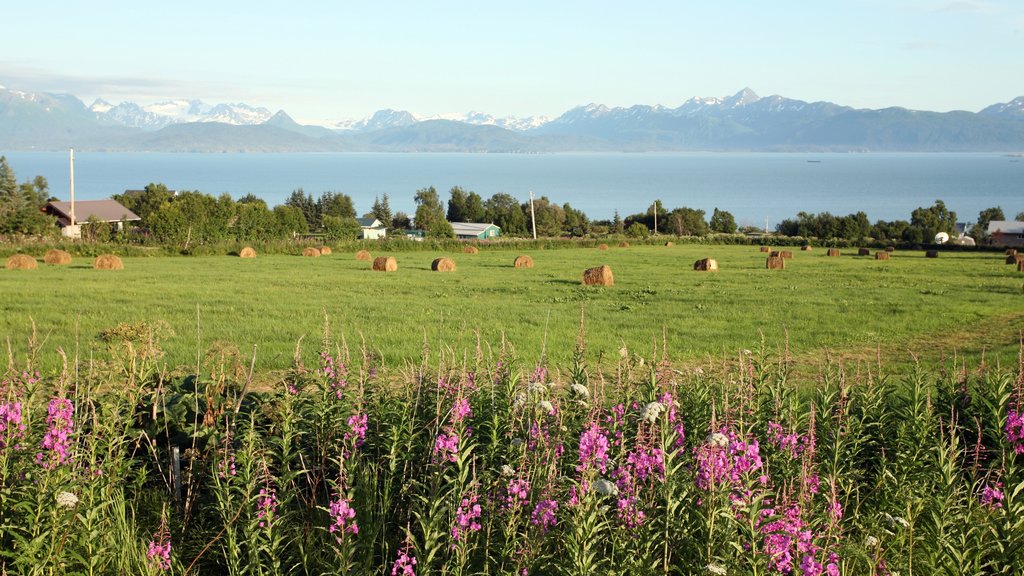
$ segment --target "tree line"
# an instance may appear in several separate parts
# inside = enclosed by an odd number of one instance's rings
[[[456,185],[449,190],[446,202],[434,186],[429,186],[414,192],[415,214],[392,211],[388,194],[375,198],[372,208],[362,216],[376,219],[392,232],[418,228],[429,238],[454,238],[451,222],[484,222],[498,225],[503,236],[528,237],[535,231],[538,237],[583,237],[619,234],[642,239],[656,233],[677,236],[699,236],[755,231],[751,228],[739,228],[731,212],[715,208],[709,218],[704,210],[687,207],[667,208],[657,199],[643,212],[621,217],[617,210],[611,220],[591,220],[584,212],[566,203],[559,204],[544,196],[523,203],[507,193],[496,193],[487,198]],[[164,184],[152,183],[140,191],[127,191],[112,197],[141,218],[141,226],[134,233],[135,239],[170,245],[203,245],[225,240],[258,243],[314,233],[329,241],[357,239],[361,230],[353,198],[344,193],[329,191],[315,197],[301,188],[293,191],[283,204],[272,207],[251,193],[234,201],[227,193],[217,197],[197,191],[173,193]],[[941,231],[954,236],[957,216],[939,199],[932,206],[916,208],[907,220],[869,222],[864,211],[844,216],[802,212],[777,224],[776,234],[823,240],[839,239],[853,241],[872,239],[887,242],[928,243]],[[57,232],[52,219],[39,209],[53,198],[43,176],[19,184],[5,157],[0,156],[0,234],[44,235]],[[980,243],[986,242],[988,221],[1006,219],[1001,207],[984,209],[969,234]],[[94,223],[82,231],[94,240],[115,233],[113,228]],[[1015,218],[1024,221],[1024,212]]]

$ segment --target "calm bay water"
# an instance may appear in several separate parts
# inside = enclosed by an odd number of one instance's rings
[[[1024,159],[997,154],[837,154],[769,153],[589,154],[520,155],[516,154],[376,153],[322,154],[203,154],[75,152],[76,198],[97,199],[158,181],[176,190],[196,190],[217,195],[225,192],[236,198],[252,192],[272,205],[281,204],[294,189],[301,188],[315,196],[327,190],[351,195],[359,212],[369,211],[375,197],[388,193],[393,211],[413,212],[415,190],[434,185],[444,201],[455,184],[486,197],[504,191],[525,202],[531,191],[560,204],[568,202],[594,219],[611,218],[616,209],[622,216],[643,211],[658,197],[667,208],[687,206],[711,212],[716,207],[732,212],[741,225],[771,226],[800,212],[830,212],[839,216],[864,210],[871,220],[908,219],[912,210],[940,199],[963,220],[973,220],[982,209],[1000,205],[1009,219],[1024,209]],[[70,186],[67,153],[5,153],[20,182],[41,174],[49,180],[52,194],[66,200]]]

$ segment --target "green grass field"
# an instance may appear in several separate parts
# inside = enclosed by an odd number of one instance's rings
[[[517,252],[484,250],[477,254],[414,252],[394,253],[400,269],[393,273],[375,272],[346,252],[317,259],[278,255],[246,260],[228,256],[126,258],[124,271],[96,271],[84,257],[63,268],[41,264],[36,271],[0,270],[0,334],[9,338],[16,352],[23,353],[34,322],[44,350],[60,348],[83,357],[105,346],[97,334],[120,323],[167,322],[173,333],[162,342],[168,366],[194,365],[197,352],[218,341],[234,344],[246,358],[257,345],[257,371],[288,368],[300,337],[306,358],[313,359],[327,318],[333,335],[355,349],[364,343],[390,365],[419,358],[425,345],[471,352],[479,338],[485,349],[499,347],[503,335],[528,362],[539,357],[546,340],[548,355],[556,364],[565,365],[577,336],[583,305],[589,355],[615,355],[622,346],[647,355],[665,334],[669,355],[677,360],[704,361],[766,344],[774,350],[787,344],[795,358],[822,359],[826,349],[841,356],[873,358],[877,347],[893,362],[909,361],[907,349],[926,356],[960,351],[1016,363],[1020,330],[1024,330],[1024,277],[995,253],[942,253],[939,259],[926,259],[923,252],[896,252],[890,262],[855,256],[856,249],[844,249],[842,258],[827,258],[822,249],[796,253],[784,271],[765,270],[765,257],[756,246],[681,245],[599,249],[522,250],[534,258],[535,269],[514,269],[511,264]],[[581,287],[583,268],[609,264],[615,273],[614,287]],[[453,273],[431,272],[431,259],[444,255],[453,257],[459,269]],[[705,257],[717,258],[721,270],[714,273],[694,272],[693,261]]]

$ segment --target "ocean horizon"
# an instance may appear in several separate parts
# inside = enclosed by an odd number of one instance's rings
[[[415,212],[415,191],[433,185],[444,202],[453,185],[476,192],[485,199],[496,193],[506,193],[526,203],[530,193],[582,210],[593,220],[611,219],[616,211],[623,217],[644,211],[658,198],[667,209],[685,206],[706,211],[708,219],[715,207],[732,213],[739,224],[772,228],[782,220],[802,212],[843,215],[864,211],[870,220],[909,220],[912,210],[942,200],[963,221],[974,221],[981,210],[999,205],[1009,218],[1024,210],[1024,158],[996,153],[574,153],[536,154],[412,153],[124,153],[75,151],[75,187],[77,199],[98,199],[159,182],[176,191],[195,190],[214,195],[226,193],[236,199],[250,193],[263,199],[271,206],[283,203],[299,187],[315,196],[328,191],[350,194],[360,215],[370,210],[375,198],[388,194],[392,211]],[[67,152],[2,152],[21,183],[42,174],[49,182],[51,195],[67,200],[70,188],[69,159]]]

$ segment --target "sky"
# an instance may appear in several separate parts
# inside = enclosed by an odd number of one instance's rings
[[[287,112],[299,122],[320,123],[365,117],[387,107],[429,116],[477,111],[499,116],[555,116],[588,102],[620,107],[638,104],[677,106],[691,97],[728,96],[748,86],[762,96],[774,94],[807,101],[824,100],[859,108],[901,107],[931,111],[976,110],[1024,95],[1024,0],[738,0],[639,2],[520,0],[514,2],[297,0],[292,2],[181,1],[170,3],[111,0],[103,3],[32,0],[5,3],[0,41],[0,85],[19,90],[71,93],[89,104],[96,98],[144,104],[176,98],[200,99],[208,103],[239,102]]]

